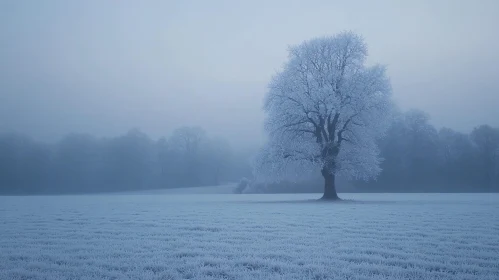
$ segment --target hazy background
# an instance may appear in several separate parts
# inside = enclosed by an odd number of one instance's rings
[[[395,97],[402,109],[415,107],[428,112],[436,126],[447,126],[460,131],[468,131],[480,124],[499,125],[499,80],[499,31],[499,1],[197,1],[0,1],[0,131],[17,131],[45,141],[54,141],[71,131],[106,136],[122,134],[136,126],[153,137],[164,136],[180,125],[200,125],[213,135],[227,138],[234,147],[253,146],[262,140],[262,98],[271,75],[285,62],[288,46],[316,36],[333,34],[346,29],[363,34],[369,46],[370,61],[387,64],[394,88]]]

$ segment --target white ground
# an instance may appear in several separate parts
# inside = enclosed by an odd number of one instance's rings
[[[0,197],[0,279],[261,279],[481,279],[499,279],[499,194],[407,194],[403,195],[383,194],[343,194],[341,197],[358,200],[354,202],[326,203],[306,201],[320,195],[222,195],[123,194],[117,195],[12,197]]]
[[[237,187],[237,183],[231,183],[227,184],[214,186],[192,187],[186,188],[159,189],[155,190],[137,191],[123,192],[119,194],[155,194],[153,195],[162,194],[233,194],[236,187]]]

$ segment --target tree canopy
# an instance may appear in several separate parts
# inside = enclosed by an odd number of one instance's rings
[[[384,67],[380,65],[366,66],[367,48],[362,37],[351,32],[344,32],[334,36],[316,38],[290,48],[288,60],[281,71],[272,78],[265,100],[266,121],[265,126],[269,139],[258,160],[257,174],[266,179],[280,179],[291,176],[303,176],[308,172],[321,171],[327,182],[330,176],[334,187],[334,175],[341,175],[356,178],[369,179],[378,175],[381,170],[379,152],[376,141],[389,128],[392,109],[391,86]],[[336,196],[336,191],[331,195]]]

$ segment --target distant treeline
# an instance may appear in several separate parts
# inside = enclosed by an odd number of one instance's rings
[[[348,182],[341,178],[337,185],[339,192],[499,192],[499,129],[484,125],[474,128],[470,134],[458,132],[448,128],[437,129],[429,123],[429,117],[422,111],[413,110],[408,112],[399,114],[384,138],[379,141],[380,152],[383,159],[382,167],[383,171],[375,181],[352,181]],[[242,187],[238,192],[252,193],[323,192],[323,179],[318,173],[316,178],[301,182],[285,182],[269,184],[255,184],[249,183],[247,187]]]
[[[208,137],[203,129],[196,127],[184,127],[176,130],[168,139],[164,138],[154,141],[138,130],[133,130],[125,135],[114,138],[97,138],[86,135],[75,134],[69,135],[56,144],[46,144],[34,141],[26,136],[11,134],[0,135],[0,193],[5,194],[83,193],[94,192],[104,192],[212,185],[238,180],[242,177],[251,175],[251,169],[249,165],[248,155],[234,152],[228,143],[222,139],[213,139]]]
[[[12,134],[0,135],[0,194],[84,193],[213,185],[239,180],[243,177],[251,178],[250,154],[233,151],[227,142],[221,139],[211,139],[201,128],[183,127],[173,132],[171,136],[154,141],[138,130],[132,130],[128,134],[114,138],[97,138],[85,135],[72,134],[55,144],[46,144],[34,141],[28,137]],[[394,192],[499,192],[499,129],[484,125],[478,127],[468,134],[454,131],[448,128],[437,129],[429,123],[429,117],[422,111],[411,111],[399,115],[386,135],[379,143],[381,155],[384,159],[382,165],[383,171],[376,181],[362,182],[346,182],[342,179],[338,184],[339,191]],[[258,190],[262,186],[254,186],[246,192],[322,192],[322,180],[317,179],[310,182],[272,184]]]
[[[448,128],[442,128],[438,130],[430,124],[428,115],[421,111],[413,110],[404,114],[400,114],[391,127],[387,134],[379,143],[381,154],[384,159],[382,165],[383,171],[376,181],[356,185],[362,189],[372,188],[380,191],[425,192],[499,192],[499,129],[484,125],[475,128],[469,134],[458,132]]]

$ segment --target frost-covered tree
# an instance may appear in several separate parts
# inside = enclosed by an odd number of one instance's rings
[[[323,199],[338,199],[335,184],[335,176],[342,176],[367,179],[376,177],[380,171],[380,159],[376,139],[382,135],[389,126],[392,108],[391,95],[391,86],[384,67],[380,65],[366,67],[367,48],[362,38],[351,32],[344,32],[334,36],[312,39],[289,49],[289,58],[283,69],[274,76],[269,85],[269,90],[265,99],[266,122],[265,126],[269,139],[256,161],[256,176],[262,180],[278,180],[302,177],[320,170],[325,181],[325,185]]]

